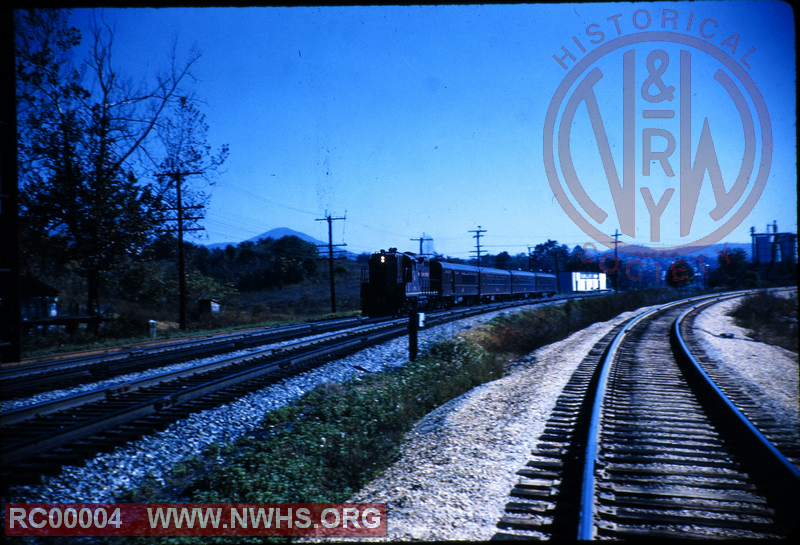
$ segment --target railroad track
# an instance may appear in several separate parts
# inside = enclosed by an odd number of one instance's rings
[[[10,400],[28,397],[57,388],[62,389],[84,384],[89,381],[96,382],[123,374],[141,372],[154,368],[194,359],[210,357],[236,350],[242,350],[301,337],[338,331],[359,326],[367,322],[364,317],[347,318],[203,337],[169,342],[151,343],[123,350],[41,361],[28,365],[19,365],[0,370],[0,400]]]
[[[4,440],[0,450],[1,474],[4,486],[37,482],[44,475],[57,473],[62,466],[79,464],[96,454],[161,429],[195,412],[219,406],[279,381],[367,347],[407,334],[408,319],[370,321],[361,326],[277,348],[255,349],[243,355],[221,357],[192,367],[160,373],[139,380],[93,390],[3,412],[0,416],[0,431]],[[506,303],[431,314],[426,321],[426,327],[512,306]]]
[[[57,389],[65,389],[114,378],[124,374],[139,373],[160,367],[195,359],[212,357],[238,350],[246,350],[272,343],[298,339],[305,336],[319,335],[361,326],[389,322],[390,318],[371,319],[358,316],[279,327],[211,335],[175,341],[150,342],[122,349],[104,349],[81,354],[40,358],[27,363],[8,365],[0,369],[0,401],[10,401],[27,398]],[[431,313],[429,320],[453,319],[513,306],[534,303],[533,299],[472,307]],[[551,299],[541,304],[558,304],[569,296]]]
[[[194,412],[218,406],[292,375],[297,374],[336,358],[405,333],[405,325],[394,321],[368,326],[307,341],[302,341],[276,349],[256,350],[241,356],[219,358],[199,366],[159,374],[129,383],[103,388],[5,412],[0,417],[0,432],[5,437],[0,452],[4,484],[27,482],[43,474],[56,472],[64,465],[78,464],[95,453],[109,450],[122,443],[160,429]]]
[[[622,539],[648,537],[685,538],[784,538],[798,534],[796,518],[800,488],[800,474],[790,459],[798,460],[794,432],[779,429],[765,412],[717,370],[710,373],[726,385],[717,386],[690,351],[691,341],[683,338],[691,318],[707,301],[695,299],[667,305],[633,318],[608,333],[581,362],[559,399],[529,463],[518,472],[521,476],[499,523],[495,539]]]

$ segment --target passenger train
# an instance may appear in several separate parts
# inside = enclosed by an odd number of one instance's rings
[[[361,288],[362,315],[371,317],[404,315],[411,311],[441,309],[462,305],[467,306],[489,301],[497,301],[549,296],[557,293],[557,277],[551,274],[504,270],[450,263],[407,252],[399,253],[395,247],[386,251],[382,250],[370,256],[368,269],[363,272]]]

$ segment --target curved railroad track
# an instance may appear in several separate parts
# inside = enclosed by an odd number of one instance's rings
[[[783,538],[798,534],[796,518],[800,488],[800,474],[792,462],[797,462],[796,431],[782,429],[721,372],[710,371],[723,386],[717,386],[691,352],[692,340],[683,338],[691,318],[703,305],[716,303],[700,298],[669,304],[637,316],[608,333],[582,361],[560,397],[528,465],[518,472],[522,477],[512,492],[494,539],[622,539],[644,537],[689,538]]]

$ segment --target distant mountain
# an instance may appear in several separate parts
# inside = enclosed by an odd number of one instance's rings
[[[271,238],[275,240],[288,236],[294,236],[300,238],[300,239],[315,245],[323,245],[325,243],[304,233],[287,228],[279,227],[266,232],[246,240],[245,242],[257,242],[263,239]]]
[[[289,228],[279,227],[268,231],[250,238],[244,241],[238,242],[215,243],[206,245],[207,248],[212,249],[223,249],[230,245],[235,246],[244,242],[257,242],[260,240],[270,238],[277,240],[286,236],[295,236],[305,241],[315,245],[323,245],[325,243],[301,232],[295,231]]]
[[[328,258],[327,243],[314,238],[304,233],[280,226],[241,242],[256,242],[263,239],[271,238],[275,240],[288,236],[294,236],[318,247],[319,256]],[[230,245],[236,246],[241,243],[217,243],[206,245],[209,249],[223,249]],[[342,252],[341,249],[334,249],[334,255],[337,257],[342,256],[351,259],[355,259],[356,255],[350,252]]]

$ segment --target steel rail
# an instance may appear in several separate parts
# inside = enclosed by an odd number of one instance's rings
[[[31,419],[76,407],[89,403],[112,398],[117,395],[160,384],[202,373],[206,373],[220,368],[248,362],[256,358],[269,357],[274,354],[308,345],[323,342],[329,338],[322,338],[309,341],[301,341],[284,347],[270,348],[240,356],[228,357],[183,369],[158,373],[148,377],[110,386],[103,387],[53,400],[25,406],[0,413],[0,427],[12,425]],[[428,320],[428,327],[454,320],[472,316],[486,310],[476,307],[470,307],[453,311],[437,313]],[[358,331],[359,335],[368,334],[372,331],[378,332],[382,330],[395,328],[406,325],[406,319],[380,319],[376,323],[364,326]],[[336,333],[330,338],[334,338],[343,333]],[[501,304],[498,308],[506,308]]]
[[[327,337],[303,341],[282,347],[265,349],[238,356],[228,357],[182,369],[158,373],[145,378],[100,388],[50,401],[43,402],[0,413],[0,427],[12,425],[28,420],[90,403],[112,398],[118,395],[200,374],[270,356],[305,346],[310,346],[333,339],[348,333],[337,333]],[[397,326],[393,323],[387,322],[367,327],[358,332],[359,335]]]
[[[591,540],[594,536],[595,486],[595,475],[599,446],[600,424],[602,413],[602,408],[608,376],[610,372],[611,364],[615,358],[617,350],[623,339],[633,327],[651,315],[661,311],[666,307],[662,306],[642,313],[631,320],[617,334],[603,356],[598,367],[599,371],[596,385],[592,392],[593,397],[591,413],[586,435],[583,466],[580,485],[580,496],[578,512],[578,523],[576,539],[581,540]]]
[[[282,339],[319,333],[361,325],[367,319],[355,317],[291,325],[244,332],[235,332],[218,335],[209,335],[170,342],[146,343],[140,346],[110,353],[89,355],[84,357],[60,359],[46,362],[0,369],[0,382],[24,378],[33,378],[68,369],[77,370],[99,364],[131,363],[150,358],[179,357],[183,354],[196,357],[204,348],[232,346],[238,343],[245,343],[244,348],[276,338]]]
[[[667,310],[676,306],[684,305],[694,300],[703,300],[710,299],[719,300],[740,297],[744,292],[736,292],[723,295],[706,295],[674,301],[642,313],[632,319],[619,331],[601,359],[596,372],[597,381],[592,393],[592,407],[587,430],[584,439],[584,456],[582,472],[580,479],[580,497],[578,509],[578,524],[575,539],[582,540],[591,540],[594,536],[595,490],[595,473],[598,461],[599,441],[603,400],[609,373],[619,347],[627,334],[638,324],[652,315]]]
[[[693,307],[683,312],[675,321],[671,329],[671,337],[676,349],[677,360],[684,374],[691,377],[698,388],[702,389],[702,398],[704,403],[712,405],[719,411],[728,422],[734,426],[741,440],[762,460],[763,468],[778,483],[800,485],[800,472],[747,417],[730,399],[709,376],[691,352],[680,331],[680,325],[687,315],[697,307]]]
[[[96,434],[122,424],[156,413],[163,410],[256,378],[274,371],[294,366],[310,359],[325,357],[338,352],[360,348],[368,342],[363,339],[350,339],[337,344],[316,349],[301,355],[293,356],[277,361],[273,361],[254,368],[199,384],[192,387],[141,402],[135,405],[95,417],[89,420],[65,427],[53,432],[8,445],[2,449],[2,459],[4,464],[14,464],[51,449],[61,446],[78,439]],[[372,334],[368,339],[374,341],[379,341],[392,332],[387,332]],[[259,359],[253,354],[242,357],[246,359]]]
[[[365,322],[380,323],[393,320],[390,318],[367,318],[358,316],[263,329],[214,335],[207,335],[168,342],[148,342],[132,348],[127,347],[117,351],[78,357],[69,357],[0,369],[0,383],[20,378],[34,378],[38,375],[43,378],[49,373],[56,371],[60,373],[68,368],[77,374],[84,368],[99,364],[130,363],[137,359],[161,357],[165,354],[178,356],[185,351],[196,357],[201,357],[194,352],[208,346],[217,346],[245,341],[246,345],[237,348],[247,348],[255,343],[268,342],[275,337],[283,339],[304,334],[314,334],[361,325]],[[462,317],[509,307],[533,304],[555,304],[573,298],[590,297],[596,294],[583,294],[544,299],[528,299],[494,303],[471,307],[456,308],[448,311],[431,311],[428,315],[432,317],[453,312],[458,313]]]

